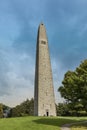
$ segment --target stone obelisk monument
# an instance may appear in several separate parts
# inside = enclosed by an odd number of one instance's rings
[[[34,99],[34,115],[37,116],[56,116],[55,102],[54,93],[53,82],[51,66],[50,59],[48,43],[46,32],[46,31],[45,27],[43,23],[42,22],[39,26],[38,31],[37,41],[36,54],[36,61],[35,78],[35,82]]]

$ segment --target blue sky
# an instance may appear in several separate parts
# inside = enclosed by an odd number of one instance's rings
[[[54,82],[55,96],[57,102],[59,102],[63,101],[60,96],[60,95],[57,91],[58,87],[61,85],[61,81],[63,80],[64,73],[69,70],[75,70],[75,68],[79,65],[81,61],[87,58],[87,0],[42,0],[44,1],[38,0],[0,0],[0,102],[2,102],[8,105],[13,106],[14,106],[25,100],[29,98],[33,97],[34,85],[35,63],[36,44],[37,34],[37,30],[40,23],[42,22],[45,24],[47,32],[49,44],[51,59],[53,75]]]

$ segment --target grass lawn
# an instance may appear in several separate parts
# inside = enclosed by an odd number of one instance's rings
[[[87,130],[87,123],[83,123],[81,124],[75,125],[71,127],[71,130]]]
[[[69,123],[75,122],[83,120],[87,120],[87,118],[83,118],[69,117],[22,117],[18,118],[12,118],[0,119],[0,130],[60,130],[60,126],[64,124]]]

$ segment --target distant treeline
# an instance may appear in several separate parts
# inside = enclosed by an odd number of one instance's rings
[[[15,106],[17,107],[11,108],[5,105],[1,104],[0,105],[0,118],[16,117],[31,116],[35,115],[34,114],[34,99],[32,98],[33,99],[29,100],[28,99],[20,104],[20,105]],[[81,109],[80,110],[74,109],[70,109],[73,108],[69,105],[71,104],[65,103],[58,103],[60,104],[56,104],[56,110],[57,116],[87,116],[87,112],[85,110]]]
[[[11,117],[15,117],[26,116],[33,116],[34,114],[34,99],[33,98],[30,100],[28,99],[19,105],[18,105],[15,107],[11,109]]]
[[[21,105],[17,105],[16,107],[11,108],[5,105],[1,104],[0,105],[0,116],[1,118],[6,117],[4,118],[11,117],[15,117],[28,116],[33,116],[34,114],[34,99],[33,98],[29,100],[30,99],[28,99],[20,104]]]
[[[34,99],[33,98],[30,100],[28,99],[20,104],[20,105],[15,106],[17,107],[11,108],[7,106],[6,105],[0,104],[0,118],[16,117],[31,116],[35,115],[34,114]],[[71,104],[65,103],[58,103],[60,104],[56,104],[56,110],[57,116],[87,116],[87,112],[85,110],[81,109],[77,110],[79,109],[71,109],[73,108],[69,105]]]

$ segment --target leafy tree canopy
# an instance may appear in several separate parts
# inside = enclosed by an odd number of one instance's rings
[[[26,116],[29,115],[27,116],[32,115],[34,115],[34,99],[33,98],[30,100],[28,99],[20,104],[20,105],[15,106],[17,107],[12,108],[11,112],[11,116],[14,117]]]
[[[70,71],[66,72],[65,76],[64,74],[64,78],[62,82],[62,86],[60,86],[58,90],[63,98],[65,98],[68,103],[69,103],[69,107],[73,110],[76,109],[74,110],[78,110],[76,111],[83,109],[81,110],[86,110],[87,112],[87,60],[83,60],[85,61],[81,62],[80,66],[75,69],[77,70],[73,71]]]

